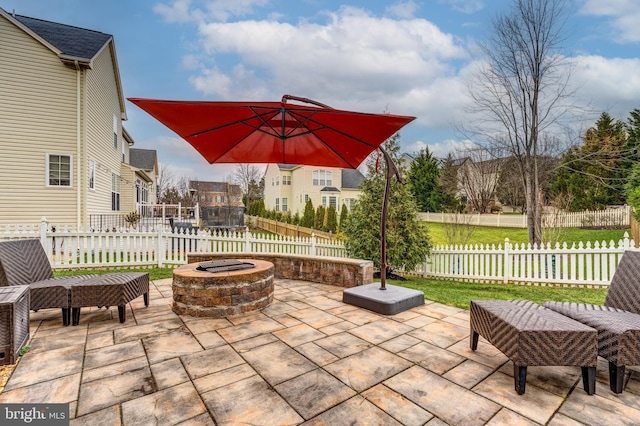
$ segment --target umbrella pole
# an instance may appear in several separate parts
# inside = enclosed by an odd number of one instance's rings
[[[380,290],[386,290],[386,274],[387,270],[386,255],[386,228],[387,210],[391,180],[393,175],[395,174],[400,183],[404,183],[397,168],[390,155],[382,147],[378,147],[384,156],[386,167],[386,181],[383,199],[381,217],[381,270],[380,274],[381,284]]]

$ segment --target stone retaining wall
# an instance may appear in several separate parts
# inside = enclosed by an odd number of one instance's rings
[[[311,256],[280,253],[269,254],[261,253],[188,253],[188,263],[201,262],[218,259],[256,259],[268,261],[274,264],[274,278],[294,279],[344,287],[353,287],[373,283],[373,261],[355,259]]]

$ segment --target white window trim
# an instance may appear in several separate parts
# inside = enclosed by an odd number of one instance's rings
[[[111,201],[111,211],[116,211],[114,212],[122,211],[122,187],[121,176],[116,172],[112,170],[111,190],[110,193],[112,198]],[[113,198],[113,193],[118,194],[118,209],[114,209]],[[117,192],[114,191],[114,176],[116,179]]]
[[[74,167],[73,166],[74,161],[73,154],[60,152],[46,152],[45,155],[45,185],[47,188],[66,189],[73,189],[73,184],[74,176],[73,171]],[[56,185],[50,185],[49,177],[50,167],[50,163],[49,161],[50,155],[68,156],[70,159],[70,186]]]

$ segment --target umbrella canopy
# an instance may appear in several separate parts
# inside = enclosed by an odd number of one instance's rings
[[[188,142],[210,163],[276,163],[348,168],[357,168],[368,155],[401,128],[416,118],[414,117],[385,114],[375,114],[338,110],[307,99],[285,95],[280,102],[229,102],[179,101],[133,98],[129,100],[158,120]],[[311,105],[293,104],[291,100],[304,102]]]

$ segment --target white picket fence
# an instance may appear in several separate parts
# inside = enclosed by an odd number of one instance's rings
[[[560,228],[565,227],[629,227],[631,210],[629,206],[595,211],[586,211],[566,213],[558,213],[548,212],[543,214],[543,226]],[[527,215],[481,214],[467,214],[420,212],[418,216],[420,220],[427,222],[442,223],[454,223],[485,226],[527,228]]]
[[[343,243],[337,240],[328,240],[315,237],[290,237],[256,234],[249,232],[219,232],[212,234],[185,229],[173,231],[167,228],[150,231],[123,229],[113,232],[91,232],[58,227],[54,230],[44,221],[38,226],[7,226],[0,229],[0,241],[5,240],[33,238],[40,240],[54,269],[109,267],[173,266],[187,263],[187,252],[260,253],[283,253],[335,257],[347,257]],[[633,242],[625,232],[624,238],[617,242],[593,242],[537,247],[532,247],[528,244],[512,244],[506,238],[504,245],[479,245],[459,247],[439,246],[433,248],[423,264],[407,274],[458,280],[472,280],[511,283],[515,282],[534,283],[609,285],[624,250],[635,250]]]
[[[507,238],[504,245],[479,245],[459,247],[440,246],[431,250],[430,256],[419,271],[414,271],[426,277],[436,277],[461,280],[473,280],[510,283],[514,282],[527,283],[579,284],[594,285],[608,285],[625,250],[635,250],[633,242],[626,232],[623,238],[616,243],[612,241],[592,242],[573,244],[569,247],[566,243],[539,247],[533,247],[528,244],[511,244]]]
[[[34,238],[40,240],[54,269],[67,269],[104,267],[173,266],[187,263],[187,252],[214,252],[237,253],[245,252],[268,253],[283,253],[335,257],[346,257],[344,246],[341,242],[317,238],[313,235],[307,238],[285,237],[274,235],[253,234],[247,230],[243,232],[220,231],[213,234],[203,231],[196,234],[195,230],[162,228],[152,231],[125,229],[109,232],[91,232],[62,227],[53,227],[44,222],[37,226],[19,226],[0,228],[0,241],[6,240]]]

